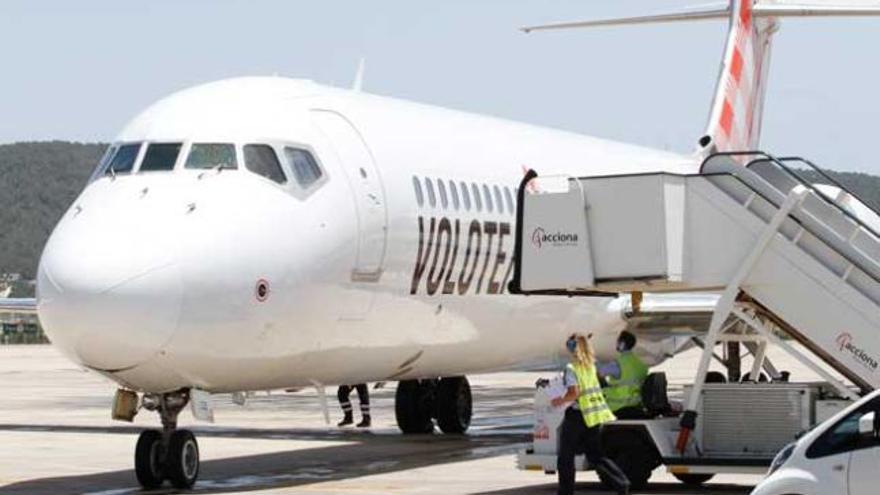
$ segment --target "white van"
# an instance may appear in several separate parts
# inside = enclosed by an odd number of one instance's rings
[[[752,491],[751,495],[875,495],[880,493],[880,390],[877,390],[814,428],[799,439],[782,449],[773,461],[767,477]]]

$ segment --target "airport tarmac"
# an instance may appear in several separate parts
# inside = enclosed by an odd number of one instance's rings
[[[229,394],[214,397],[215,424],[196,423],[188,410],[180,416],[181,427],[196,431],[202,458],[201,474],[195,493],[241,493],[473,494],[492,495],[556,493],[555,477],[515,469],[515,452],[529,441],[534,379],[549,373],[513,372],[470,376],[474,398],[474,421],[469,435],[460,437],[437,435],[402,436],[395,427],[393,407],[394,382],[380,390],[371,390],[374,426],[370,431],[344,430],[325,424],[320,400],[314,389],[290,393],[259,394],[240,407],[232,403]],[[158,426],[158,415],[143,410],[132,424],[110,421],[110,405],[115,385],[95,374],[78,369],[50,346],[0,346],[0,494],[51,494],[74,493],[113,495],[140,492],[133,471],[134,446],[140,429]],[[747,494],[761,478],[757,476],[718,476],[702,489],[687,488],[659,467],[646,494],[701,493]],[[690,351],[663,365],[673,386],[686,382],[693,372],[699,353]],[[579,493],[604,493],[592,473],[578,473]],[[333,388],[327,397],[333,424],[340,418]],[[796,376],[803,376],[805,369],[781,359]]]

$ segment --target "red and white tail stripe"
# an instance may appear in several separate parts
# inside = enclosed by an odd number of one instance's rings
[[[718,82],[707,134],[712,140],[711,151],[757,150],[760,135],[761,121],[769,62],[771,38],[778,25],[773,17],[757,18],[753,16],[753,0],[734,0],[731,5],[731,27],[728,39],[720,78]]]

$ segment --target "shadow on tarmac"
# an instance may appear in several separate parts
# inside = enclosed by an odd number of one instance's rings
[[[220,493],[289,488],[324,481],[333,481],[418,468],[432,465],[512,454],[528,439],[526,435],[503,433],[465,436],[378,434],[341,431],[301,430],[265,430],[253,429],[216,431],[194,428],[198,436],[212,436],[269,439],[280,441],[288,439],[356,442],[345,445],[311,448],[206,461],[202,461],[199,481],[193,493]],[[44,494],[89,493],[107,495],[119,495],[129,493],[143,493],[137,485],[133,468],[110,472],[29,480],[2,486],[2,494]],[[142,428],[115,428],[74,426],[0,425],[0,431],[57,431],[104,434],[138,434]],[[150,493],[175,493],[170,488]]]
[[[203,461],[198,484],[190,493],[206,494],[268,490],[288,490],[296,493],[296,487],[326,481],[338,481],[379,474],[399,472],[430,466],[513,454],[530,441],[533,387],[499,390],[489,387],[474,387],[475,418],[468,436],[428,435],[401,436],[396,428],[375,428],[369,432],[362,431],[314,428],[248,428],[194,425],[186,425],[200,438],[240,438],[244,439],[351,442],[344,445],[298,448],[294,450]],[[11,495],[71,494],[110,495],[177,493],[170,488],[149,492],[141,491],[132,469],[68,476],[49,477],[18,482],[0,487],[0,493]],[[103,434],[131,435],[134,439],[144,428],[140,426],[103,426],[0,424],[0,431],[81,433],[96,435],[97,442]],[[318,415],[321,411],[313,397],[291,394],[256,399],[248,403],[262,412],[284,414],[291,410]],[[633,493],[660,494],[748,494],[752,487],[713,484],[704,488],[693,488],[677,483],[654,483],[648,489]],[[555,477],[547,476],[544,484],[489,491],[473,488],[472,495],[556,494]],[[381,390],[375,394],[374,409],[393,411],[393,391]],[[599,483],[582,482],[577,485],[577,494],[608,494]],[[219,402],[214,405],[221,411],[234,406]],[[81,449],[85,458],[90,452],[81,443],[74,447]]]
[[[289,429],[241,429],[204,427],[193,429],[199,437],[218,437],[274,440],[325,441],[340,441],[353,442],[344,445],[310,448],[205,461],[201,465],[200,479],[192,493],[208,494],[276,489],[280,490],[325,481],[335,481],[407,470],[434,465],[513,454],[529,440],[528,434],[489,430],[465,436],[425,435],[403,436],[391,430],[374,433],[349,430]],[[98,495],[124,495],[130,493],[168,494],[177,492],[169,488],[148,492],[140,491],[132,468],[109,472],[28,480],[0,487],[3,494],[26,494],[30,495],[75,493]],[[713,484],[705,487],[691,487],[678,483],[652,483],[649,487],[633,494],[748,494],[750,486]],[[143,428],[131,427],[48,426],[43,425],[0,424],[0,431],[62,432],[137,435]],[[547,477],[548,483],[493,491],[471,492],[475,495],[540,495],[556,493],[555,478]],[[598,483],[581,482],[577,484],[577,494],[611,494]]]
[[[652,483],[644,489],[630,492],[634,495],[645,494],[702,494],[706,495],[727,494],[747,495],[751,488],[740,485],[730,485],[716,484],[695,487],[673,482],[667,483],[666,482]],[[548,484],[472,493],[471,495],[544,495],[555,494],[557,489],[557,483],[548,483]],[[604,488],[600,483],[576,483],[575,493],[579,495],[604,494],[615,493]]]

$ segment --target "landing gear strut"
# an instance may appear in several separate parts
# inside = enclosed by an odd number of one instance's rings
[[[468,380],[464,377],[449,377],[439,379],[413,380],[401,381],[398,385],[395,400],[395,413],[398,426],[404,434],[431,433],[434,429],[434,418],[442,432],[449,434],[460,434],[465,432],[470,424],[472,413],[472,402],[471,391]]]
[[[199,472],[199,451],[197,442],[192,432],[177,429],[177,418],[180,412],[189,402],[189,389],[163,394],[146,394],[143,399],[143,407],[148,410],[159,412],[163,426],[162,431],[152,429],[143,431],[138,440],[135,453],[135,470],[138,481],[146,489],[158,488],[167,479],[175,488],[186,489],[193,487]]]

